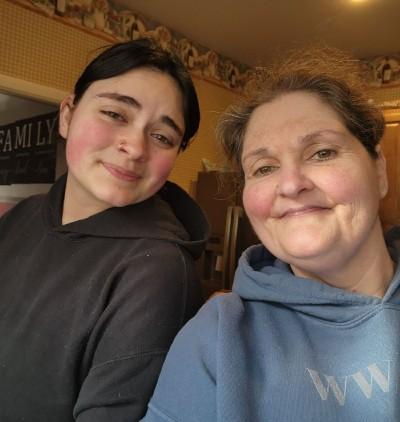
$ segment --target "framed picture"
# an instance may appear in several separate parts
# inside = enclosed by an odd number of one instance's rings
[[[39,86],[19,84],[17,79],[4,81],[0,77],[0,216],[22,199],[35,194],[47,192],[56,178],[66,171],[64,142],[58,135],[58,110],[59,98],[64,94],[60,92],[50,92],[48,98],[43,98],[43,89]],[[37,98],[39,92],[41,97]]]

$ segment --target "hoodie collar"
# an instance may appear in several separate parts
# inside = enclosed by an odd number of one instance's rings
[[[50,223],[52,230],[75,238],[87,236],[118,238],[145,238],[166,240],[185,245],[195,257],[199,256],[204,248],[209,231],[209,227],[206,218],[198,205],[193,201],[189,195],[178,186],[168,181],[157,194],[142,202],[124,207],[112,207],[90,217],[64,225],[61,224],[61,219],[66,180],[66,174],[54,184],[47,196],[46,204],[44,209],[46,221]]]
[[[233,286],[233,290],[246,300],[268,302],[287,307],[311,316],[333,322],[345,322],[360,317],[375,307],[387,302],[400,303],[399,285],[400,281],[400,267],[398,263],[391,285],[383,299],[349,292],[309,279],[297,277],[291,271],[289,265],[276,258],[261,245],[255,245],[246,250],[240,258]],[[400,230],[387,237],[389,249],[393,255],[399,256],[398,242],[400,238]]]

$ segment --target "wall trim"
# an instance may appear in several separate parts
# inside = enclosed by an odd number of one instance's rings
[[[114,42],[133,40],[143,37],[149,37],[155,40],[162,48],[173,51],[182,61],[193,75],[222,86],[237,92],[243,92],[247,85],[253,77],[254,70],[249,66],[225,56],[187,38],[183,35],[166,27],[162,24],[129,9],[119,9],[112,0],[7,0],[13,3],[61,23],[67,24],[94,36]]]
[[[0,74],[0,90],[6,93],[24,97],[52,104],[59,104],[64,97],[68,95],[68,92],[50,87],[38,84],[6,75]]]

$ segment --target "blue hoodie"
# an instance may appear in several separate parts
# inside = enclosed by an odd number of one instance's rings
[[[167,357],[146,417],[144,421],[223,422],[396,422],[400,420],[400,268],[398,264],[392,283],[383,299],[351,293],[315,281],[294,276],[288,266],[271,255],[260,244],[248,249],[240,259],[232,293],[216,297],[208,302],[177,336]],[[395,244],[400,238],[400,228],[390,234],[389,248],[393,259],[399,262],[400,246]]]

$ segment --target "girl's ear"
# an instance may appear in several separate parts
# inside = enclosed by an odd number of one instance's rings
[[[378,185],[381,197],[381,199],[385,197],[388,191],[388,180],[387,175],[386,160],[381,148],[379,144],[378,146],[377,144],[376,151],[378,153],[378,157],[376,160],[376,164],[378,181]]]
[[[61,136],[65,139],[67,139],[69,127],[72,118],[74,105],[73,103],[74,95],[71,94],[64,98],[60,104],[59,123],[59,132]]]

